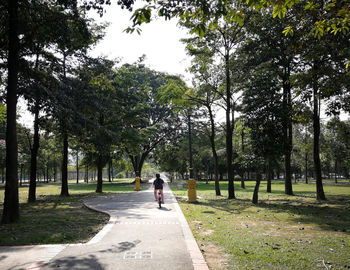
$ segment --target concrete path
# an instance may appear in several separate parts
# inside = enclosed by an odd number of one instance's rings
[[[135,270],[142,269],[193,270],[208,270],[207,266],[175,198],[167,185],[165,191],[165,205],[160,210],[154,199],[153,190],[149,189],[144,191],[120,194],[110,194],[89,199],[85,202],[87,206],[98,211],[107,212],[110,216],[109,223],[89,242],[85,244],[14,247],[0,247],[0,269],[32,270],[73,269]]]

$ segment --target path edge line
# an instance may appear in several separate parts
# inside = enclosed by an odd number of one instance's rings
[[[109,216],[109,220],[107,224],[91,239],[86,243],[83,244],[88,245],[95,244],[99,242],[100,242],[105,235],[111,230],[117,219],[117,218],[111,216],[111,215],[109,212],[98,209],[90,205],[86,202],[84,200],[83,204],[88,208],[94,211],[101,213],[106,214]]]
[[[174,203],[176,211],[177,211],[181,226],[185,240],[186,245],[188,250],[193,264],[194,270],[209,270],[208,266],[202,254],[194,237],[186,219],[179,205],[176,197],[171,189],[169,188],[176,201],[176,203]]]

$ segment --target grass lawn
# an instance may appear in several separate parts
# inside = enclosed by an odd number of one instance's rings
[[[284,182],[273,183],[273,193],[266,193],[266,183],[262,183],[259,194],[259,205],[252,205],[251,200],[255,182],[247,182],[246,190],[241,189],[239,183],[235,184],[236,200],[227,200],[227,183],[221,183],[222,197],[215,197],[214,185],[211,181],[209,184],[197,183],[197,189],[198,203],[191,204],[186,202],[187,190],[177,190],[176,185],[172,188],[178,198],[181,207],[188,221],[199,246],[209,265],[210,269],[337,269],[350,269],[350,185],[346,183],[337,184],[330,183],[324,184],[327,202],[318,202],[315,198],[315,184],[293,184],[295,196],[284,195]]]
[[[60,184],[56,183],[46,184],[38,184],[37,189],[37,203],[27,204],[28,190],[28,186],[19,187],[20,213],[21,222],[14,224],[0,225],[0,245],[19,245],[42,244],[75,243],[81,243],[89,241],[109,220],[108,216],[88,209],[83,204],[83,200],[90,196],[99,196],[95,193],[96,183],[87,183],[73,184],[75,182],[70,180],[69,189],[70,197],[60,197]],[[104,182],[103,187],[103,192],[133,192],[133,185],[129,184],[134,179],[120,181],[113,183]],[[0,187],[0,210],[2,214],[4,195],[4,187]]]

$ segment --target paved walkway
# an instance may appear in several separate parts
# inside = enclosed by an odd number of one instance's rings
[[[89,199],[85,202],[87,206],[96,210],[110,213],[109,223],[89,242],[85,244],[8,247],[0,247],[0,269],[27,270],[75,269],[132,270],[144,269],[191,270],[207,270],[208,268],[188,226],[186,221],[172,192],[165,186],[165,205],[160,210],[154,199],[152,189],[126,194],[110,194]]]

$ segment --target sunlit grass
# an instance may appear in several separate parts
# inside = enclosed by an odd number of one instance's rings
[[[124,192],[133,191],[133,188],[131,184],[135,179],[118,179],[113,182],[104,181],[103,186],[103,192]],[[76,180],[69,180],[69,194],[74,195],[74,194],[89,193],[95,193],[96,189],[96,181],[89,181],[89,183],[82,183],[76,184]],[[39,197],[43,195],[45,196],[50,195],[60,195],[61,189],[61,183],[55,182],[45,183],[37,182],[36,195]],[[27,202],[28,198],[28,183],[26,183],[21,187],[19,187],[19,199],[20,203]],[[4,186],[0,186],[0,208],[3,203],[4,199]]]
[[[187,203],[184,198],[187,194],[187,190],[177,190],[176,185],[173,189],[180,200],[180,205],[205,256],[211,250],[206,248],[213,244],[221,251],[228,265],[222,265],[222,269],[327,269],[350,269],[350,186],[343,184],[336,185],[328,182],[324,187],[328,201],[319,203],[315,198],[315,184],[293,184],[294,196],[288,196],[284,194],[284,184],[281,182],[273,183],[273,193],[266,193],[266,183],[262,183],[259,195],[259,205],[252,205],[251,200],[255,182],[247,182],[246,190],[241,189],[239,183],[235,184],[236,200],[227,200],[227,183],[221,183],[222,197],[215,197],[214,184],[197,183],[198,203],[193,204]],[[218,269],[217,265],[211,269]]]

